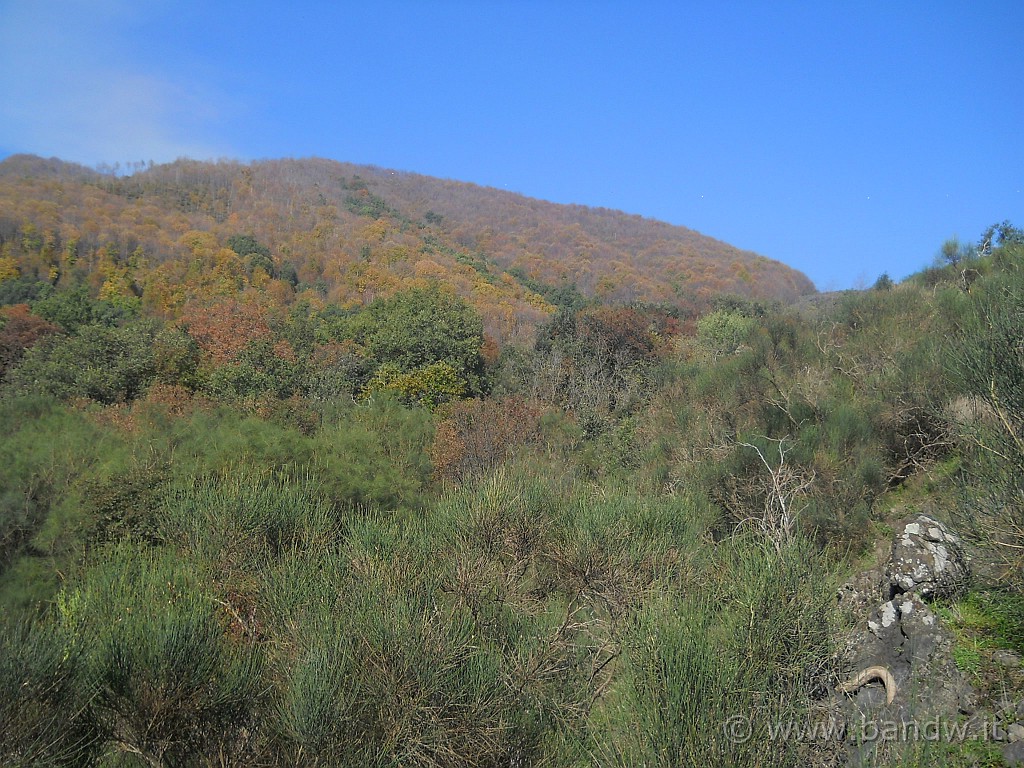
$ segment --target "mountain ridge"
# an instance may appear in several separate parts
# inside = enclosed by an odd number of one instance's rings
[[[47,279],[76,272],[102,290],[112,270],[137,261],[129,281],[145,299],[147,285],[188,282],[191,264],[238,274],[237,291],[274,289],[284,304],[301,297],[353,307],[423,281],[442,281],[479,308],[492,334],[501,339],[517,336],[553,310],[537,286],[573,286],[585,296],[613,303],[654,302],[696,313],[716,294],[731,293],[751,298],[789,301],[816,291],[807,276],[777,261],[738,248],[685,227],[611,209],[550,202],[478,184],[320,158],[203,162],[184,159],[161,165],[132,165],[130,176],[102,172],[53,158],[13,155],[0,162],[0,244],[8,257],[17,256],[19,272]],[[230,236],[250,235],[269,250],[273,264],[266,271],[271,283],[294,271],[293,297],[281,286],[253,286],[251,264],[233,264],[223,250]],[[186,303],[209,299],[199,285],[149,303],[156,313],[173,317]],[[34,238],[51,243],[30,254],[23,245]]]

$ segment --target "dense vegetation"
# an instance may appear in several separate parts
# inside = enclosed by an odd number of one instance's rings
[[[352,310],[398,291],[441,281],[473,306],[495,340],[523,339],[574,291],[609,302],[667,302],[689,315],[705,307],[710,296],[723,292],[763,299],[790,299],[814,290],[805,276],[779,263],[682,228],[613,211],[552,204],[493,189],[376,168],[312,159],[233,163],[178,162],[141,169],[129,176],[102,174],[76,165],[15,155],[0,163],[0,277],[13,275],[62,287],[88,283],[93,293],[118,306],[141,306],[146,314],[175,320],[192,308],[241,294],[265,307],[287,307],[301,301],[318,310],[328,303]]]
[[[239,258],[229,287],[171,313],[150,301],[151,290],[179,290],[167,274],[137,295],[106,287],[126,265],[112,254],[105,281],[75,263],[55,279],[40,279],[36,246],[12,245],[0,281],[0,426],[0,756],[11,765],[351,765],[355,766],[644,765],[808,765],[823,745],[728,739],[722,723],[738,712],[767,720],[810,717],[834,677],[835,587],[886,531],[892,508],[929,506],[967,531],[992,567],[977,605],[1020,606],[1024,479],[1024,236],[1002,225],[898,286],[883,276],[873,289],[782,304],[738,296],[709,299],[698,319],[678,305],[610,302],[548,282],[544,305],[534,334],[498,345],[478,308],[440,281],[400,286],[360,305],[297,294],[285,302],[266,301],[254,284],[309,282],[305,263],[284,271],[279,242],[260,233],[235,235],[218,251],[214,234],[199,234],[190,287],[220,281],[225,249]],[[395,216],[396,205],[349,188],[354,214],[375,222]],[[145,197],[132,181],[90,178],[97,194]],[[1019,634],[1009,630],[998,643],[1020,646]]]

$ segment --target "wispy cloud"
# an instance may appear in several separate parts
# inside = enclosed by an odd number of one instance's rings
[[[183,156],[210,158],[230,153],[210,137],[219,115],[215,105],[223,101],[200,84],[179,80],[167,72],[147,70],[131,58],[130,27],[153,7],[153,3],[105,0],[0,0],[0,111],[0,147],[12,152],[29,152],[87,163],[141,160],[167,161]]]

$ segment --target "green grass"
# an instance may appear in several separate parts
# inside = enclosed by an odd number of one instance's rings
[[[942,616],[948,620],[964,643],[977,650],[1007,649],[1024,654],[1024,594],[991,589],[973,591],[957,603],[944,607]]]
[[[982,704],[991,707],[1003,699],[1017,700],[1024,697],[1024,665],[1008,666],[1005,660],[996,658],[999,651],[1012,651],[1021,655],[1024,642],[1024,594],[993,589],[974,590],[959,602],[939,606],[938,611],[942,619],[953,631],[955,638],[953,657],[958,668],[969,676]]]

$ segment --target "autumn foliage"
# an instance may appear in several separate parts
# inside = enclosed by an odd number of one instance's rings
[[[540,425],[544,410],[538,405],[529,403],[521,397],[514,396],[500,399],[472,399],[454,403],[446,409],[437,427],[431,451],[431,458],[437,478],[459,484],[493,469],[518,448],[538,440],[540,436]]]
[[[59,327],[31,313],[27,304],[18,304],[12,306],[0,308],[0,378],[21,359],[25,351],[46,337],[59,332]]]
[[[182,160],[117,178],[75,165],[15,155],[0,164],[0,281],[41,280],[58,288],[86,284],[95,296],[123,308],[173,320],[192,309],[243,296],[269,307],[283,307],[301,301],[355,308],[404,290],[441,282],[477,309],[487,333],[499,343],[526,338],[551,314],[558,291],[571,287],[581,295],[610,303],[661,302],[692,310],[720,291],[765,298],[791,298],[814,290],[805,276],[767,258],[740,250],[687,229],[612,211],[546,203],[475,185],[322,160],[202,163]]]
[[[254,303],[232,299],[207,307],[198,307],[187,311],[181,318],[181,325],[196,342],[209,361],[216,365],[233,361],[252,341],[265,341],[272,338],[273,334],[267,322],[266,311]]]

